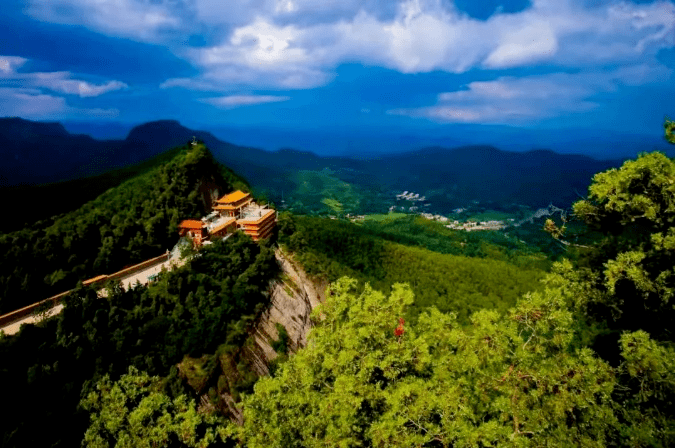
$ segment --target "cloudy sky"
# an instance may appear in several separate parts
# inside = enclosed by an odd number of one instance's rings
[[[593,128],[611,131],[650,133],[659,132],[665,114],[675,115],[675,3],[671,1],[557,0],[118,0],[3,0],[0,10],[0,115],[46,120],[136,123],[163,118],[177,119],[190,126],[282,126],[296,129],[332,127],[411,129],[441,129],[459,125],[503,125],[521,128]]]

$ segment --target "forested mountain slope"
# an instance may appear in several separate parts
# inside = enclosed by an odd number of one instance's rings
[[[627,162],[620,168],[595,175],[587,198],[574,204],[575,217],[604,234],[604,240],[588,248],[583,264],[575,266],[567,260],[555,264],[552,273],[546,277],[543,291],[526,294],[505,314],[486,309],[473,313],[467,323],[455,314],[430,309],[412,322],[402,318],[417,299],[410,285],[399,284],[383,294],[368,287],[362,291],[353,279],[342,279],[333,285],[324,305],[316,310],[317,327],[306,349],[286,363],[274,377],[262,379],[244,402],[244,426],[234,434],[249,447],[313,447],[342,443],[351,446],[460,446],[577,447],[637,446],[670,447],[675,443],[675,349],[672,328],[675,276],[672,269],[675,244],[675,162],[655,152]],[[555,238],[565,238],[565,229],[551,220],[545,225]]]
[[[136,445],[152,440],[159,446],[322,447],[326,446],[465,447],[670,447],[675,443],[675,349],[671,326],[674,317],[671,301],[674,289],[675,162],[659,154],[648,154],[615,169],[595,176],[588,198],[575,204],[575,217],[604,235],[604,239],[585,249],[577,266],[565,259],[555,264],[538,290],[523,294],[505,309],[495,302],[478,303],[467,282],[485,298],[486,287],[501,292],[498,301],[509,301],[509,284],[491,279],[492,273],[514,275],[515,262],[537,254],[523,252],[507,261],[438,254],[415,246],[428,244],[427,237],[402,246],[382,239],[371,231],[344,222],[285,216],[281,222],[280,243],[295,251],[294,258],[320,277],[334,278],[347,272],[358,279],[342,278],[330,285],[325,302],[313,312],[314,325],[307,346],[275,369],[270,377],[261,378],[243,398],[243,420],[221,420],[176,391],[162,390],[163,380],[132,369],[118,379],[106,375],[80,404],[91,413],[85,446],[111,446],[120,439]],[[448,277],[448,290],[432,292],[424,309],[414,309],[425,291],[416,289],[415,281],[424,282],[424,290],[442,286],[443,276]],[[545,226],[557,238],[565,238],[564,224],[551,222]],[[491,253],[506,255],[499,241],[491,241]],[[410,272],[409,284],[392,283]],[[359,280],[378,284],[384,292],[362,284]],[[436,269],[443,275],[423,276]],[[445,265],[444,257],[458,263]],[[460,244],[457,249],[477,250]],[[452,287],[462,292],[454,298]],[[525,279],[529,270],[520,268]]]
[[[246,183],[231,171],[217,164],[203,145],[188,146],[171,153],[172,157],[111,189],[74,211],[24,229],[0,235],[0,252],[4,255],[0,261],[0,313],[8,312],[75,286],[76,282],[100,274],[109,273],[148,258],[156,256],[173,247],[177,240],[177,225],[180,219],[203,216],[210,207],[211,200],[219,195],[236,188],[247,189]],[[39,200],[34,205],[39,208]]]
[[[274,252],[267,243],[257,244],[241,233],[212,245],[182,267],[164,273],[148,287],[125,291],[115,284],[109,285],[107,297],[99,298],[94,289],[79,286],[65,298],[63,313],[34,325],[25,325],[16,336],[0,336],[0,380],[4,405],[13,407],[12,414],[0,422],[0,446],[78,446],[88,425],[88,415],[79,402],[96,388],[96,383],[104,374],[117,378],[131,367],[165,377],[160,389],[175,396],[186,394],[225,415],[242,391],[249,391],[256,377],[245,348],[252,322],[269,306],[270,285],[279,272]],[[0,235],[1,266],[4,273],[0,278],[0,312],[5,312],[75,286],[78,281],[158,255],[176,244],[178,220],[201,217],[209,211],[213,200],[234,189],[249,190],[248,183],[226,167],[218,164],[204,144],[189,144],[167,152],[150,161],[99,176],[54,185],[57,190],[77,193],[77,188],[103,189],[102,194],[71,212],[35,223],[32,227]],[[111,188],[94,184],[106,181]],[[36,422],[41,422],[41,431],[35,431]]]
[[[675,350],[672,329],[675,282],[675,162],[660,154],[649,154],[594,177],[587,198],[574,204],[574,217],[602,236],[576,252],[575,263],[564,259],[552,265],[541,252],[502,235],[478,236],[431,228],[408,217],[397,223],[365,223],[360,226],[344,221],[281,214],[278,243],[289,251],[289,261],[304,266],[313,278],[332,281],[324,303],[315,310],[307,346],[271,367],[271,376],[257,381],[246,350],[252,339],[252,324],[269,302],[269,285],[279,275],[270,241],[257,245],[241,234],[203,250],[186,267],[165,274],[151,287],[122,291],[113,285],[106,299],[95,298],[93,289],[76,288],[59,317],[25,328],[16,336],[0,338],[0,382],[16,411],[0,422],[3,446],[74,446],[84,437],[84,446],[214,446],[267,447],[382,446],[472,447],[491,446],[538,447],[673,446],[675,442]],[[171,162],[126,182],[38,234],[54,247],[68,241],[74,253],[90,253],[72,243],[77,237],[65,231],[91,216],[96,227],[109,225],[110,248],[90,229],[104,256],[93,260],[102,263],[119,255],[130,257],[162,240],[151,235],[167,235],[176,213],[201,213],[208,202],[211,178],[189,177],[194,171],[223,173],[202,146],[182,151]],[[568,223],[549,221],[545,226],[555,239],[566,240]],[[275,349],[284,356],[290,345],[287,332],[278,327]],[[234,401],[242,398],[243,419],[237,419]],[[281,277],[281,284],[291,291],[295,280]],[[163,215],[156,227],[145,219]],[[124,219],[106,213],[109,205]],[[129,245],[116,244],[117,235]]]
[[[0,422],[0,447],[73,447],[80,446],[89,423],[89,412],[102,404],[93,399],[79,404],[92,394],[108,391],[97,384],[106,374],[116,379],[131,368],[162,376],[163,380],[152,383],[152,398],[142,403],[151,414],[137,417],[148,430],[145,442],[129,446],[152,446],[150,440],[158,434],[156,426],[161,419],[164,430],[203,436],[207,423],[223,422],[223,416],[228,414],[228,399],[250,389],[256,377],[244,350],[250,325],[269,302],[269,286],[278,269],[273,250],[255,243],[243,235],[237,234],[225,242],[213,244],[185,266],[162,274],[159,280],[149,286],[126,291],[114,286],[105,298],[98,297],[95,289],[79,287],[68,295],[62,314],[36,325],[25,325],[16,336],[0,337],[0,392],[6,412]],[[118,409],[141,401],[142,391],[149,381],[131,382],[116,396]],[[96,441],[88,440],[93,446],[116,446],[119,426],[106,424]],[[218,414],[196,413],[195,405],[200,399]],[[154,446],[180,446],[168,443]],[[168,402],[162,396],[172,397]]]
[[[620,161],[599,160],[579,155],[562,155],[546,150],[535,150],[524,152],[510,152],[487,146],[466,146],[452,149],[440,148],[428,148],[413,152],[383,157],[381,163],[389,169],[374,172],[385,184],[425,194],[430,202],[440,205],[446,203],[450,206],[460,206],[474,200],[502,204],[517,203],[541,208],[551,202],[563,206],[567,206],[584,194],[593,174],[620,165]]]
[[[182,151],[181,147],[176,147],[143,162],[125,167],[108,171],[102,174],[55,183],[35,185],[23,185],[0,188],[0,195],[7,210],[13,211],[13,219],[0,221],[0,233],[7,233],[27,227],[41,227],[63,215],[78,209],[86,203],[96,198],[110,189],[116,187],[127,180],[153,170],[165,163],[169,162]],[[230,172],[229,168],[223,168],[226,172]],[[245,181],[241,180],[244,184],[248,185]]]
[[[375,289],[389,291],[396,282],[409,282],[417,298],[408,309],[406,317],[415,318],[430,305],[444,311],[457,313],[461,322],[466,322],[472,312],[484,308],[506,311],[524,293],[540,288],[539,280],[543,277],[547,258],[542,254],[512,242],[502,241],[502,245],[492,244],[486,239],[468,239],[458,231],[453,232],[464,241],[456,241],[453,253],[448,253],[447,245],[439,244],[442,253],[430,250],[411,238],[406,245],[387,241],[386,236],[344,221],[286,215],[280,218],[279,243],[288,248],[309,275],[322,280],[335,281],[344,275],[360,280],[362,287],[367,281]]]

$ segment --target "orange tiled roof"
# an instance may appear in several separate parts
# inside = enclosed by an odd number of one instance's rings
[[[205,226],[205,224],[198,220],[186,219],[188,220],[184,220],[179,224],[178,228],[194,229],[200,229]]]
[[[234,210],[237,208],[231,205],[217,205],[212,208],[215,210]]]
[[[219,203],[234,203],[246,198],[250,196],[250,194],[239,190],[236,191],[228,194],[224,196],[217,201]]]

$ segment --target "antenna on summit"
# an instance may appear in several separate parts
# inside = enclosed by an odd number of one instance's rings
[[[193,136],[192,141],[189,143],[193,146],[195,146],[197,143],[196,136]]]

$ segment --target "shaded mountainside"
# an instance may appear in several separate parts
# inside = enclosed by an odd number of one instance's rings
[[[537,207],[553,202],[567,205],[585,193],[592,177],[595,173],[621,165],[619,161],[596,160],[582,155],[562,155],[546,150],[536,150],[520,153],[503,151],[489,146],[467,146],[454,149],[429,148],[414,152],[382,158],[380,162],[383,169],[373,171],[384,183],[394,188],[411,190],[427,195],[427,199],[433,203],[446,202],[450,205],[462,205],[469,201],[494,202],[505,204],[514,203]]]
[[[287,148],[274,152],[234,145],[220,140],[208,132],[189,129],[172,120],[150,122],[133,128],[125,140],[98,141],[83,135],[70,135],[59,123],[39,123],[18,119],[0,119],[0,137],[3,142],[0,153],[5,162],[0,169],[0,180],[6,185],[46,183],[101,173],[112,168],[121,167],[153,157],[172,147],[184,144],[195,135],[210,148],[217,160],[242,174],[260,191],[265,191],[276,203],[281,200],[281,191],[287,192],[286,200],[294,200],[293,194],[306,180],[297,173],[319,171],[329,168],[331,176],[362,189],[361,200],[379,190],[416,190],[440,204],[458,205],[471,200],[517,203],[537,207],[545,205],[549,202],[566,203],[583,194],[593,173],[618,165],[619,161],[602,161],[579,155],[561,155],[545,149],[518,153],[504,151],[488,146],[468,146],[452,149],[436,147],[367,159],[353,159],[341,157],[321,157],[312,153]],[[302,200],[303,194],[295,194]]]
[[[0,186],[27,184],[32,185],[66,180],[99,174],[111,169],[139,162],[161,153],[169,147],[139,147],[136,142],[121,140],[99,141],[85,135],[71,135],[60,123],[49,123],[33,122],[17,118],[2,118],[0,122],[0,156],[3,162],[0,172]]]
[[[15,118],[0,118],[0,155],[4,163],[0,166],[0,187],[43,184],[96,175],[117,168],[141,162],[162,153],[171,148],[182,145],[196,136],[207,144],[222,162],[234,162],[231,168],[237,169],[243,161],[252,165],[251,169],[266,167],[276,168],[278,160],[280,166],[285,164],[297,170],[299,160],[306,159],[305,155],[290,159],[283,153],[276,155],[257,149],[239,147],[219,140],[207,132],[190,130],[171,120],[161,120],[140,125],[132,129],[124,140],[96,140],[86,135],[69,134],[61,124],[36,122]]]

